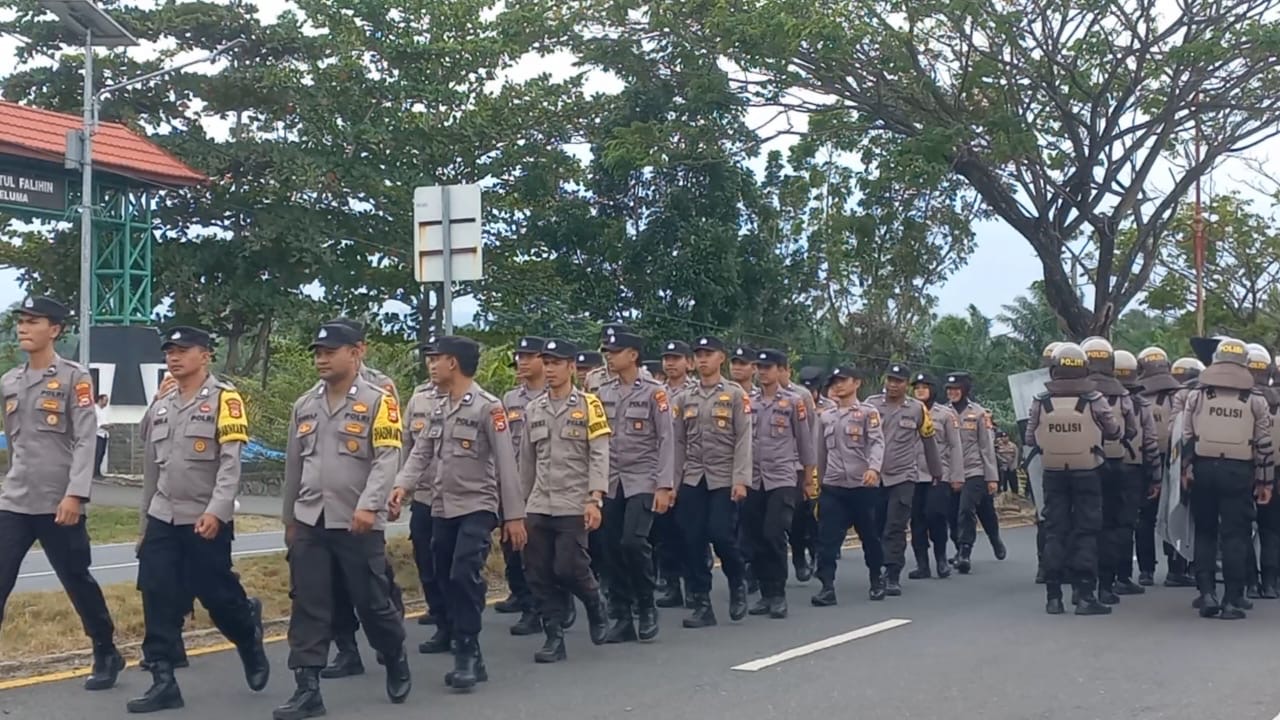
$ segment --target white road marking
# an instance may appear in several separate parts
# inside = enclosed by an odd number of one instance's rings
[[[231,553],[232,557],[238,557],[268,554],[284,552],[285,548],[269,548],[262,549],[239,551],[235,551]],[[138,561],[133,562],[90,566],[89,571],[98,571],[124,569],[138,566]],[[46,577],[57,575],[54,571],[44,571],[42,572],[34,572],[18,575],[19,579]]]
[[[846,643],[909,624],[911,619],[891,619],[795,648],[733,667],[732,670],[754,672],[791,660]]]

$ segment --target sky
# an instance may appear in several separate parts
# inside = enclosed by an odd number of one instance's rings
[[[1024,293],[1030,283],[1041,278],[1041,264],[1024,238],[1002,221],[984,221],[976,225],[977,246],[968,263],[933,291],[938,299],[937,314],[964,314],[971,303],[987,316],[995,316],[1018,295]],[[507,74],[508,79],[519,80],[548,71],[554,76],[567,74],[575,70],[573,58],[565,52],[546,58],[530,58],[520,63]],[[15,270],[0,268],[0,307],[4,307],[24,297]],[[1241,165],[1218,171],[1209,189],[1215,191],[1243,189]],[[453,310],[454,325],[463,325],[471,322],[476,311],[476,304],[467,297],[455,302]],[[588,78],[589,91],[609,92],[621,86],[616,79],[596,73]],[[265,21],[272,20],[289,5],[287,0],[258,0]],[[11,56],[19,41],[9,36],[0,36],[0,57]],[[1255,157],[1280,156],[1280,143],[1270,143],[1254,153]],[[763,123],[772,112],[761,110],[747,120],[755,125]],[[770,149],[784,149],[792,140],[777,140],[762,150],[761,157]],[[145,54],[150,51],[145,47],[130,51]],[[406,218],[406,234],[410,232],[411,218]],[[218,131],[209,127],[211,134]]]

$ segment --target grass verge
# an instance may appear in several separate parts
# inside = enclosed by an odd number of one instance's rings
[[[89,536],[94,544],[104,544],[136,541],[139,537],[139,513],[137,509],[120,507],[92,506],[88,511],[86,523]],[[277,517],[241,514],[235,516],[235,530],[239,533],[249,533],[282,530],[282,524]]]

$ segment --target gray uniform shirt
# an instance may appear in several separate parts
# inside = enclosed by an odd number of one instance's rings
[[[91,493],[97,425],[91,376],[83,366],[55,355],[52,365],[44,370],[35,370],[26,365],[13,368],[0,377],[0,391],[4,399],[4,426],[10,451],[10,467],[0,490],[0,511],[31,515],[55,514],[59,503],[68,495],[88,501]]]
[[[625,384],[618,378],[604,385],[599,396],[611,429],[608,497],[615,497],[620,486],[624,497],[655,493],[658,488],[672,489],[675,483],[674,464],[674,445],[671,404],[666,388],[655,380],[636,379],[633,383]]]
[[[430,507],[434,496],[435,455],[430,443],[428,426],[431,422],[433,411],[442,398],[432,383],[428,382],[415,387],[414,392],[404,410],[404,424],[402,462],[406,464],[415,447],[421,442],[428,446],[424,448],[428,461],[426,467],[419,472],[413,473],[399,473],[397,477],[397,487],[411,493],[413,501]]]
[[[528,406],[519,462],[523,490],[527,496],[526,509],[528,513],[555,516],[583,515],[588,497],[594,492],[607,493],[609,485],[610,428],[602,403],[595,395],[573,388],[566,398],[554,402],[547,393],[537,398]]]
[[[962,483],[965,479],[965,469],[959,416],[951,406],[935,402],[929,411],[936,431],[935,437],[939,454],[944,471],[941,481],[948,483]],[[922,446],[918,458],[919,482],[929,482],[933,479],[929,474],[928,462]]]
[[[888,487],[907,482],[915,482],[918,477],[917,458],[922,452],[925,456],[929,477],[943,477],[943,471],[934,437],[936,432],[930,415],[922,402],[912,397],[904,397],[901,404],[890,403],[886,395],[880,394],[868,398],[867,403],[877,409],[880,416],[885,445],[881,482],[882,486]]]
[[[980,477],[987,483],[996,483],[999,478],[994,449],[994,429],[989,411],[970,399],[963,411],[955,410],[959,416],[961,447],[965,478]]]
[[[315,527],[323,514],[325,529],[347,529],[356,510],[367,510],[376,513],[374,530],[382,530],[385,524],[387,500],[395,481],[402,447],[402,430],[399,408],[394,398],[358,375],[336,408],[330,408],[324,383],[316,391],[309,391],[295,402],[289,429],[283,495],[283,518],[286,523],[300,522]]]
[[[828,487],[854,488],[863,487],[863,477],[868,469],[881,473],[885,447],[881,418],[877,408],[854,399],[850,407],[842,408],[834,406],[821,413],[817,465],[821,485]]]
[[[761,388],[752,396],[753,413],[756,417],[753,430],[753,488],[767,491],[784,487],[795,487],[802,476],[797,474],[797,468],[816,465],[811,416],[801,395],[780,387],[770,396],[766,396]]]
[[[722,377],[711,386],[701,384],[682,392],[675,402],[673,410],[673,427],[676,440],[675,461],[682,484],[697,486],[705,477],[708,490],[728,488],[734,485],[752,486],[752,407],[749,399],[740,386]]]
[[[528,404],[544,393],[545,389],[532,390],[525,385],[521,385],[507,392],[502,399],[503,404],[506,410],[513,446],[518,462]]]
[[[177,390],[156,401],[144,414],[140,429],[144,447],[141,516],[144,529],[147,516],[175,525],[194,525],[202,514],[212,514],[223,522],[232,522],[241,474],[241,449],[248,440],[248,427],[243,399],[231,384],[221,382],[211,374],[194,395],[185,401]]]

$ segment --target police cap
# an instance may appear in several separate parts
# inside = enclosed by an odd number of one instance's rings
[[[201,347],[212,350],[213,344],[210,334],[202,329],[189,326],[174,326],[165,332],[161,350],[164,351],[172,347],[188,348],[195,347]]]
[[[575,360],[577,365],[581,368],[590,369],[598,367],[604,364],[603,358],[600,353],[592,351],[584,351],[577,354]]]
[[[730,362],[752,363],[756,362],[757,351],[750,346],[743,344],[736,346],[730,356]]]
[[[703,336],[696,339],[694,346],[694,351],[703,350],[725,352],[726,348],[725,344],[720,338],[713,336]]]
[[[338,324],[346,326],[352,330],[358,338],[358,342],[363,342],[366,338],[366,328],[364,324],[358,321],[344,317],[339,317],[329,321],[325,324]]]
[[[906,380],[910,378],[910,372],[907,366],[901,363],[891,363],[885,371],[885,377],[900,380]]]
[[[579,350],[577,346],[571,342],[563,339],[554,338],[546,340],[540,353],[541,356],[559,359],[575,360]]]
[[[815,366],[805,366],[800,369],[798,373],[799,382],[803,385],[809,388],[819,387],[822,383],[824,371],[820,368]]]
[[[639,352],[642,351],[645,343],[644,338],[633,333],[625,332],[619,332],[610,337],[603,345],[604,350],[610,352],[616,352],[625,349],[633,349]]]
[[[20,306],[14,310],[15,314],[46,318],[55,324],[64,324],[71,314],[69,308],[62,303],[48,296],[26,297]]]
[[[542,350],[546,339],[536,336],[525,336],[518,339],[514,350],[515,354],[539,354]]]
[[[972,385],[972,378],[969,372],[961,371],[956,371],[947,375],[945,382],[945,388],[958,388],[968,390]]]
[[[466,366],[473,362],[478,364],[481,350],[479,343],[470,338],[450,335],[438,337],[433,348],[427,354],[449,356],[458,360],[459,365]]]
[[[834,368],[828,376],[825,385],[829,386],[839,380],[846,379],[854,379],[861,380],[864,375],[861,370],[850,365],[842,365]]]
[[[678,340],[670,340],[663,345],[662,357],[675,356],[687,357],[692,355],[692,350],[688,343]]]
[[[788,362],[788,356],[784,351],[776,349],[763,349],[756,353],[755,362],[761,365],[770,366],[785,366]]]
[[[321,325],[308,348],[313,351],[317,348],[324,348],[333,349],[345,346],[354,346],[361,342],[363,338],[362,334],[349,324],[333,322]]]

